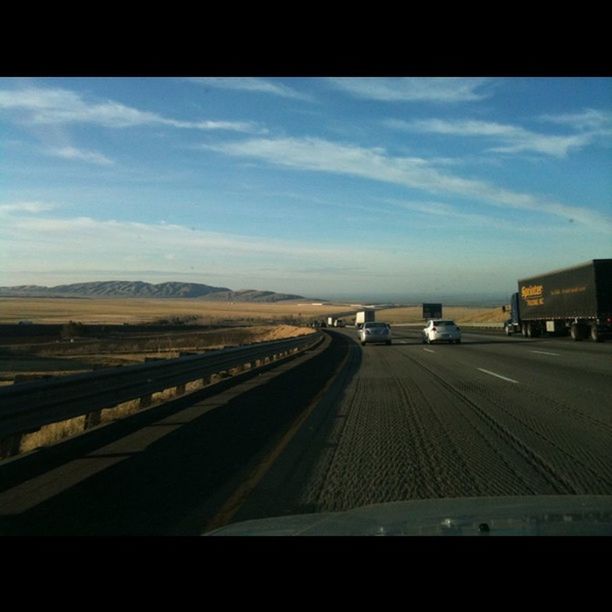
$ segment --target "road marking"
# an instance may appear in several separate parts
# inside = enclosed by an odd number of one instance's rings
[[[478,370],[482,372],[496,377],[504,380],[510,382],[518,384],[520,382],[513,379],[509,378],[503,376],[487,370],[481,368],[477,368]]]
[[[559,356],[559,354],[551,352],[542,351],[534,350],[530,350],[530,352],[535,353],[549,355],[555,356]]]
[[[427,352],[434,353],[436,352],[430,349],[424,348],[423,350]]]

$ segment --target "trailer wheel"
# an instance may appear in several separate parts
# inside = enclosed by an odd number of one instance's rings
[[[582,325],[574,323],[573,325],[572,323],[570,330],[571,338],[575,341],[581,341],[583,338],[583,334]]]
[[[601,334],[600,334],[596,324],[591,325],[590,333],[591,339],[595,342],[602,342],[603,338],[602,340]]]
[[[510,336],[512,333],[509,326],[507,324],[504,329],[505,329],[505,334],[508,336]]]

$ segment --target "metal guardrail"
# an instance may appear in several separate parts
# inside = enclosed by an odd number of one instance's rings
[[[149,405],[153,394],[173,387],[177,387],[177,395],[185,391],[185,384],[202,379],[207,385],[211,376],[250,364],[257,367],[262,361],[315,347],[323,338],[322,332],[316,332],[307,336],[215,351],[202,355],[187,356],[174,359],[109,369],[17,384],[0,388],[0,441],[37,430],[46,425],[88,414],[90,427],[98,423],[101,409],[114,407],[124,402],[140,399],[142,408]]]

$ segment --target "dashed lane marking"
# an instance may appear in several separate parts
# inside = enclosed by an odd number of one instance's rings
[[[501,379],[512,383],[518,384],[520,382],[519,381],[509,378],[493,372],[480,368],[476,368],[480,371],[487,374]]]
[[[558,356],[560,354],[551,352],[534,350],[530,350],[530,352],[535,353],[547,355]]]

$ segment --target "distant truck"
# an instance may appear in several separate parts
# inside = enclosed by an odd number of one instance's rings
[[[505,334],[520,333],[527,337],[537,337],[543,335],[564,335],[569,333],[575,341],[590,338],[597,343],[612,335],[612,259],[595,259],[573,267],[523,279],[518,281],[518,292],[513,294],[511,300],[511,317],[504,324]]]
[[[375,322],[375,311],[370,309],[369,310],[365,310],[357,312],[355,320],[355,326],[360,329],[364,323],[369,322]]]

